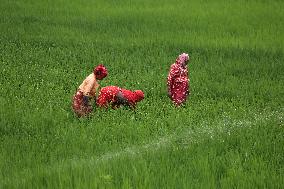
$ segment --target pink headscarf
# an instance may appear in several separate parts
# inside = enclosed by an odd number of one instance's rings
[[[179,64],[184,64],[185,65],[188,60],[189,62],[189,55],[185,53],[181,53],[183,54],[180,54],[176,60],[176,63]]]

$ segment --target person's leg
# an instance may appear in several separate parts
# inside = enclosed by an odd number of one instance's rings
[[[89,102],[89,98],[87,102],[86,99],[83,98],[85,98],[82,92],[81,91],[77,91],[73,97],[72,107],[74,112],[75,112],[77,116],[82,117],[80,116],[85,116],[92,112],[93,109]]]

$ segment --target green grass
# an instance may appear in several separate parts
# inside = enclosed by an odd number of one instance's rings
[[[281,188],[284,184],[284,131],[283,124],[284,108],[283,91],[284,75],[284,3],[280,1],[230,1],[221,0],[213,1],[147,1],[66,1],[2,0],[0,8],[0,89],[0,188]],[[93,67],[100,63],[106,64],[110,75],[101,82],[101,86],[116,85],[130,89],[142,89],[147,97],[139,103],[136,113],[125,109],[103,111],[95,110],[90,118],[75,118],[71,110],[71,99],[76,89],[82,81],[91,71]],[[191,82],[191,95],[186,105],[179,109],[173,107],[166,94],[166,77],[170,65],[181,52],[189,52],[191,59],[189,66]]]

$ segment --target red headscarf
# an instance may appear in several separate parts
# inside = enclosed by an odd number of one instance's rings
[[[107,68],[103,65],[101,64],[97,66],[94,70],[95,71],[93,71],[96,77],[96,79],[101,80],[107,76],[108,74]]]
[[[144,99],[144,94],[142,90],[135,90],[134,92],[136,96],[136,102],[138,102]]]

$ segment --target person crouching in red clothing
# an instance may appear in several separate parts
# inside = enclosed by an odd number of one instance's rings
[[[168,94],[168,95],[175,105],[178,106],[186,102],[187,97],[190,93],[189,79],[188,74],[187,64],[189,60],[189,55],[185,53],[179,55],[175,63],[171,65],[167,80]]]
[[[74,95],[72,101],[72,108],[78,117],[85,116],[92,112],[93,108],[92,105],[92,101],[94,101],[96,97],[96,93],[99,87],[98,81],[96,80],[101,80],[107,76],[108,72],[105,66],[103,65],[98,65],[93,71],[83,82],[79,87],[75,94]]]
[[[115,86],[109,86],[101,88],[99,95],[96,102],[98,107],[101,107],[106,108],[110,106],[112,107],[110,108],[116,109],[120,107],[121,105],[130,107],[133,111],[135,108],[137,103],[140,101],[144,99],[144,94],[141,90],[137,90],[133,91],[125,89]]]

